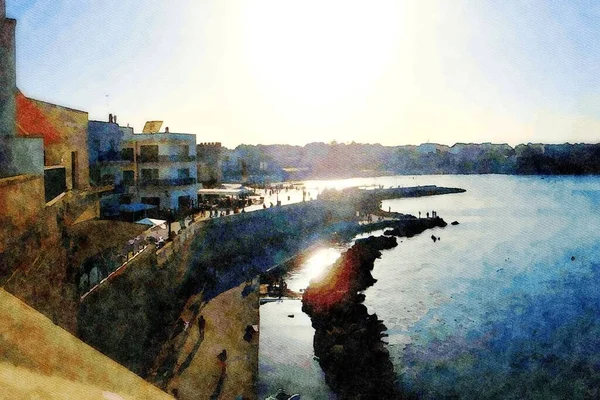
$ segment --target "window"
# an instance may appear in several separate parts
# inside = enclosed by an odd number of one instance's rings
[[[182,211],[189,210],[191,207],[192,206],[190,196],[179,196],[178,199],[178,207],[180,211]]]
[[[133,185],[134,183],[134,171],[130,170],[127,170],[123,171],[123,184],[128,185]]]
[[[178,146],[178,155],[186,157],[189,156],[189,145],[182,145]]]
[[[187,168],[177,169],[178,173],[178,179],[186,179],[190,177],[189,168]]]
[[[104,185],[114,185],[115,183],[115,177],[114,175],[109,173],[110,174],[106,174],[102,175],[101,180],[101,184]]]
[[[151,181],[159,180],[158,179],[158,169],[142,169],[141,172],[141,178],[143,183],[151,183]]]
[[[124,161],[128,161],[133,162],[134,158],[134,155],[133,148],[125,148],[121,150],[121,159]]]
[[[158,160],[158,145],[144,145],[140,147],[140,162],[157,162]]]

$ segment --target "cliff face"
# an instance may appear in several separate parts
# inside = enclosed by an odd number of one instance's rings
[[[189,227],[158,253],[152,245],[135,258],[122,273],[112,277],[110,281],[86,296],[78,310],[78,333],[82,339],[142,376],[148,377],[156,372],[156,360],[165,344],[178,328],[178,320],[193,297],[205,302],[232,288],[237,287],[266,269],[282,262],[324,235],[338,221],[351,219],[354,213],[350,207],[314,202],[298,204],[198,222]]]
[[[47,208],[38,218],[37,222],[29,227],[28,231],[2,253],[4,263],[0,282],[3,288],[48,317],[55,323],[73,334],[78,332],[78,317],[80,302],[79,278],[81,265],[92,256],[103,253],[107,249],[119,246],[141,233],[143,226],[111,221],[87,221],[71,226],[66,226],[53,210]],[[110,230],[110,235],[105,234]]]

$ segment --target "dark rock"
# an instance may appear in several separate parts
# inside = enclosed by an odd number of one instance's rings
[[[227,353],[225,349],[218,355],[217,354],[217,359],[222,362],[225,362],[227,359]]]
[[[373,398],[390,399],[399,398],[396,387],[396,377],[389,355],[382,340],[387,329],[375,314],[371,315],[362,303],[366,297],[361,291],[372,285],[375,281],[370,272],[374,266],[374,261],[381,256],[381,250],[397,246],[397,238],[381,236],[357,240],[354,244],[331,269],[327,278],[317,282],[312,281],[303,296],[303,311],[310,316],[315,329],[314,346],[316,358],[323,369],[328,385],[343,398]]]
[[[406,219],[398,220],[393,222],[394,226],[390,230],[386,230],[384,234],[387,235],[391,235],[399,237],[412,237],[428,229],[436,227],[444,227],[448,225],[443,219],[439,217],[424,219]]]
[[[454,221],[450,224],[453,225],[459,225],[459,222],[458,221]]]

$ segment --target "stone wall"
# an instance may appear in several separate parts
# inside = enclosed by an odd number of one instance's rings
[[[34,176],[21,175],[13,177],[0,179],[0,227],[0,254],[12,243],[24,234],[31,226],[35,224],[38,217],[44,206],[44,181],[43,176]]]

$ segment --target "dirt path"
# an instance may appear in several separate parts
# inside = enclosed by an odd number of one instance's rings
[[[246,283],[222,293],[207,303],[199,303],[199,296],[190,299],[181,317],[182,331],[171,340],[174,362],[170,378],[166,386],[167,392],[179,399],[256,399],[256,376],[258,368],[258,332],[253,332],[253,325],[257,330],[259,319],[258,279],[250,283]]]

